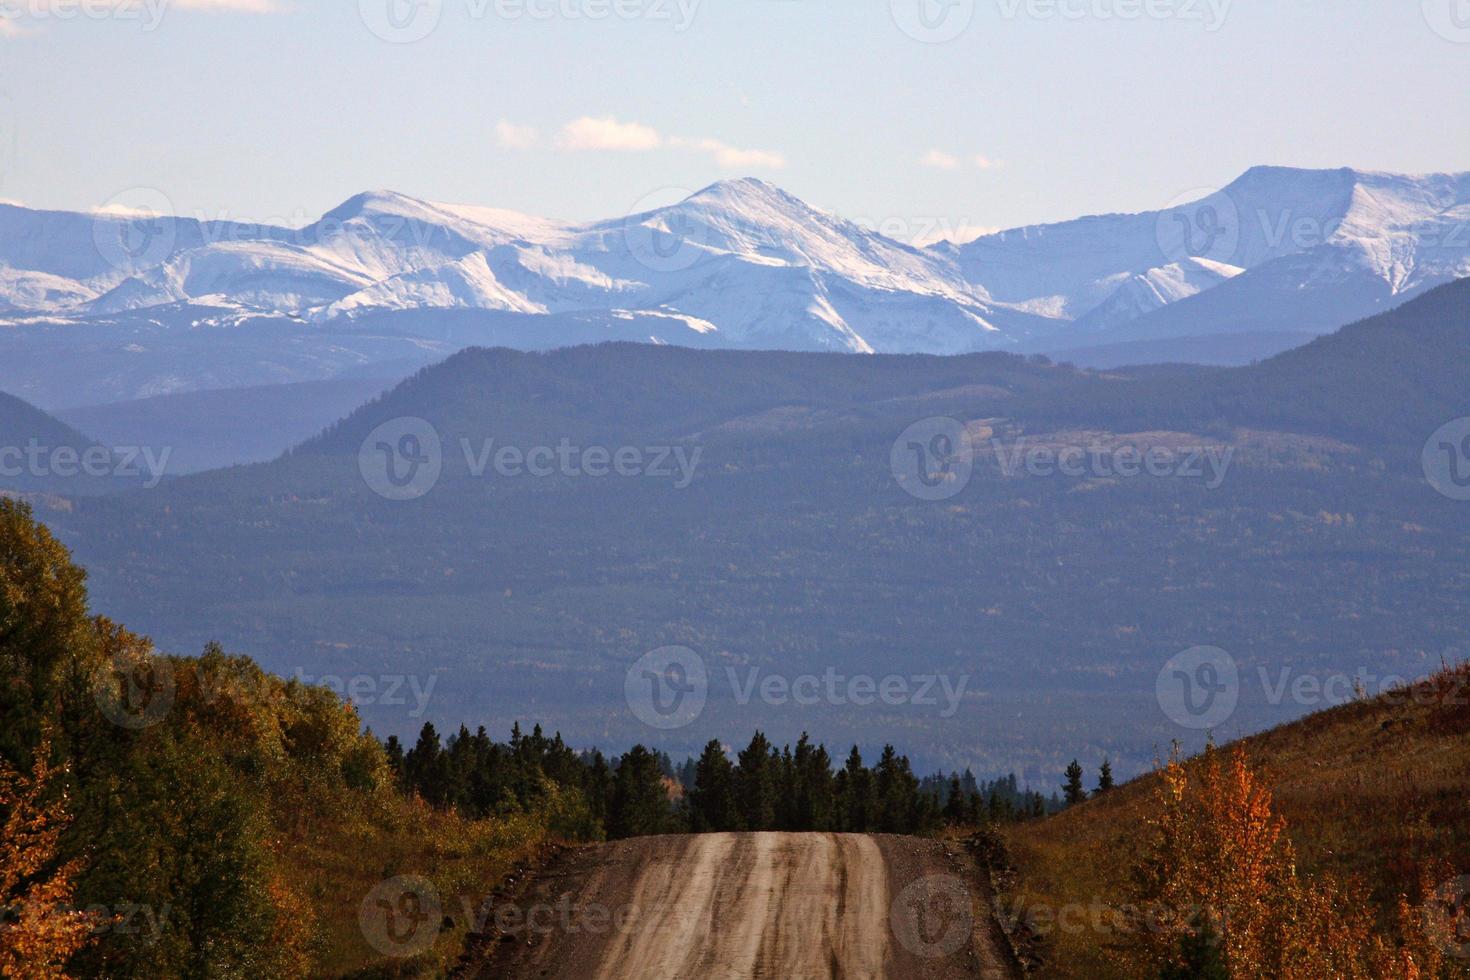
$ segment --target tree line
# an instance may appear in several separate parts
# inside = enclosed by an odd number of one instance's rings
[[[575,802],[562,808],[564,824],[556,829],[571,836],[615,839],[664,833],[749,831],[832,832],[920,834],[948,825],[975,825],[1040,817],[1062,808],[1062,800],[1020,786],[1015,775],[982,782],[969,772],[916,777],[909,759],[887,744],[871,767],[855,745],[838,767],[827,749],[804,733],[795,745],[777,746],[758,730],[744,748],[732,754],[719,740],[709,741],[699,756],[676,766],[667,754],[639,744],[612,759],[597,750],[577,753],[557,734],[548,738],[538,724],[528,736],[517,723],[507,743],[494,742],[482,726],[473,734],[465,726],[443,740],[431,722],[425,724],[411,749],[390,735],[383,748],[402,789],[437,807],[450,808],[479,819],[536,807],[550,792]]]

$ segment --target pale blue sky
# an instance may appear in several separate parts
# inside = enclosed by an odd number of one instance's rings
[[[152,10],[135,8],[132,18],[63,17],[69,0],[0,0],[13,13],[0,35],[0,126],[13,130],[14,150],[0,149],[0,196],[36,206],[86,209],[138,185],[160,189],[181,213],[307,221],[359,190],[386,187],[430,199],[485,204],[573,220],[624,214],[646,197],[746,174],[768,178],[820,207],[887,226],[903,237],[963,226],[1002,227],[1098,212],[1162,207],[1187,191],[1221,185],[1255,163],[1418,171],[1470,169],[1470,0],[1155,0],[1167,17],[1121,20],[1097,15],[1146,0],[1058,0],[1068,17],[1047,0],[975,0],[968,27],[947,43],[926,43],[905,33],[887,0],[701,0],[684,30],[677,0],[616,0],[639,17],[590,20],[583,0],[443,0],[437,29],[414,43],[389,43],[371,32],[360,9],[386,0],[173,0],[151,30]],[[581,142],[618,137],[643,149],[573,149],[561,130],[586,117],[646,127],[627,131],[584,123]],[[963,23],[969,0],[894,0],[927,4],[941,32]],[[577,13],[541,19],[506,12],[512,2]],[[519,142],[538,135],[528,150],[503,145],[502,120]],[[732,158],[704,140],[766,155]],[[218,6],[263,7],[266,12],[221,11]]]

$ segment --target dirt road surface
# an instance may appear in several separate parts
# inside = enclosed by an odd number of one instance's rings
[[[839,978],[846,980],[948,980],[1014,977],[991,919],[989,897],[963,848],[937,841],[896,836],[754,833],[639,838],[567,852],[517,895],[492,904],[482,934],[472,938],[467,973],[474,977],[559,980],[712,980]]]

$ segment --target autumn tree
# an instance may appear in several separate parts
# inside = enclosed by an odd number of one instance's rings
[[[1242,748],[1225,755],[1211,746],[1200,759],[1187,766],[1175,752],[1162,773],[1148,845],[1135,869],[1136,896],[1150,923],[1136,932],[1145,968],[1167,976],[1275,977],[1284,980],[1399,977],[1409,980],[1437,975],[1442,956],[1437,944],[1425,934],[1422,916],[1412,914],[1403,901],[1398,944],[1381,937],[1367,897],[1356,883],[1299,874],[1285,822],[1274,810],[1271,789],[1249,763]]]
[[[98,917],[70,909],[75,878],[81,869],[81,860],[59,861],[58,840],[69,822],[64,799],[49,793],[53,774],[50,741],[43,736],[35,751],[31,776],[26,777],[0,759],[0,813],[4,813],[4,832],[0,839],[0,908],[7,918],[0,930],[0,976],[37,979],[66,977],[65,967],[68,960],[89,941],[91,930],[99,924]]]

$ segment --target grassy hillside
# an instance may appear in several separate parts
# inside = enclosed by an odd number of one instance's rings
[[[1357,883],[1379,930],[1397,932],[1396,911],[1402,897],[1417,914],[1442,886],[1470,872],[1470,666],[1460,666],[1424,682],[1321,712],[1236,743],[1268,785],[1303,874]],[[1141,858],[1156,835],[1163,776],[1156,771],[1055,816],[1004,830],[1018,878],[1001,905],[1039,940],[1043,976],[1065,979],[1132,976],[1123,956],[1138,946],[1137,938],[1097,908],[1119,910],[1137,901],[1134,889]],[[1470,976],[1470,920],[1460,904],[1459,936],[1451,940],[1462,955],[1447,957],[1444,976]],[[1196,757],[1184,767],[1197,773],[1203,761]],[[1073,910],[1068,918],[1058,919],[1058,910]]]

